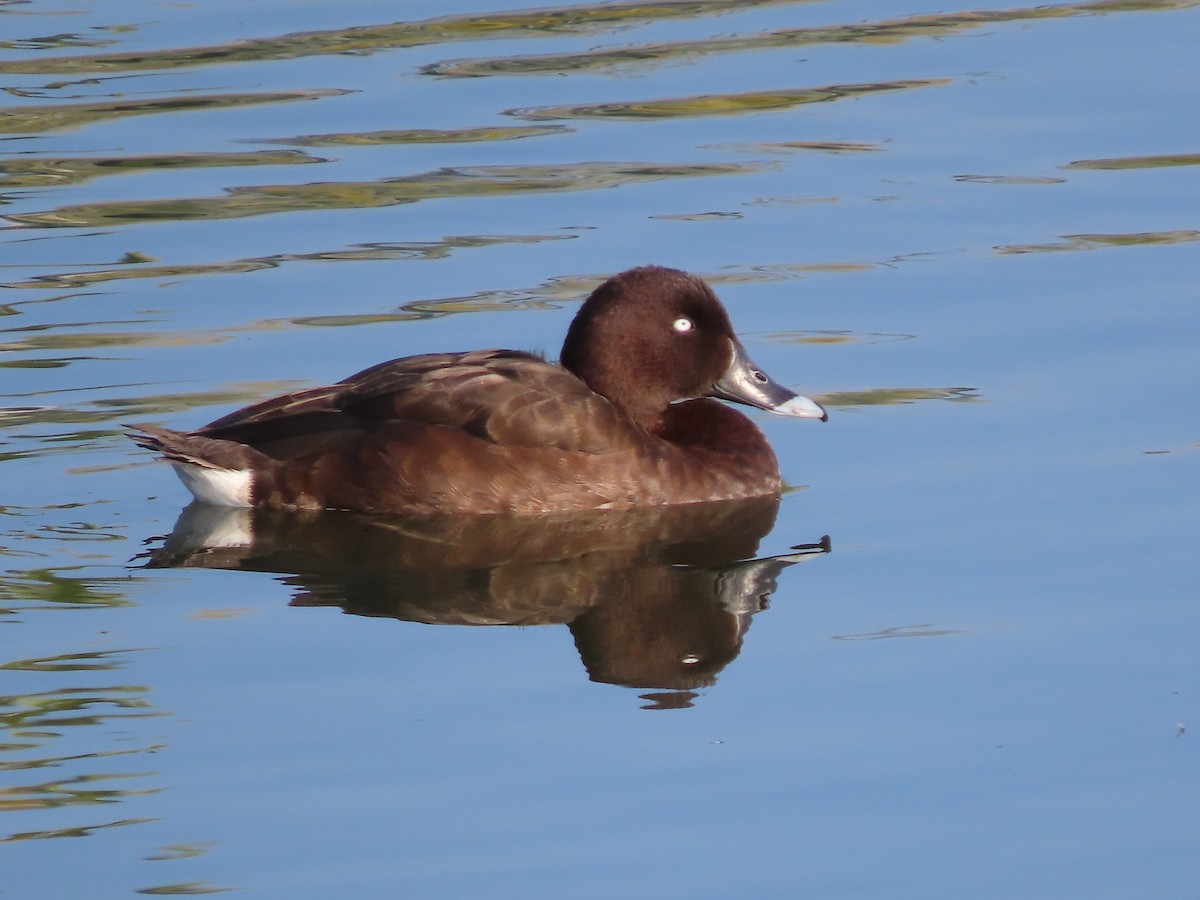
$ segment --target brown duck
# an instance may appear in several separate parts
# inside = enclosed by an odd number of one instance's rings
[[[134,441],[165,456],[198,501],[226,506],[347,509],[373,513],[533,513],[687,503],[775,495],[782,489],[777,460],[763,433],[746,416],[712,398],[734,401],[785,415],[826,420],[824,408],[769,379],[747,356],[721,303],[703,279],[678,270],[651,266],[630,269],[605,281],[586,300],[570,325],[558,365],[526,352],[495,349],[405,357],[373,366],[336,384],[296,392],[245,407],[188,434],[146,424],[130,426]]]

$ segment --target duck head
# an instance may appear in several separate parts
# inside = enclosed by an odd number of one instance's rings
[[[630,269],[607,280],[590,295],[571,322],[560,357],[562,365],[648,430],[656,430],[671,403],[708,396],[736,402],[784,415],[827,420],[827,413],[820,405],[774,381],[751,360],[735,334],[727,312],[710,287],[699,277],[679,270],[655,266]]]

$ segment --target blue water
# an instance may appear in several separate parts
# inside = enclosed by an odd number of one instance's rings
[[[542,13],[541,31],[520,29],[503,3],[54,4],[0,4],[0,392],[0,896],[19,898],[239,891],[250,897],[993,897],[1192,898],[1198,882],[1198,590],[1200,134],[1194,74],[1200,14],[1194,2],[1103,4],[968,8],[841,2],[655,6],[629,19],[619,6],[590,6],[587,27]],[[687,689],[591,681],[576,609],[521,627],[429,624],[306,604],[312,581],[292,569],[148,568],[188,499],[172,473],[126,441],[120,423],[147,420],[185,429],[282,390],[331,381],[393,355],[494,345],[555,352],[578,302],[602,276],[646,261],[695,270],[714,284],[755,359],[779,379],[830,405],[827,425],[759,415],[791,487],[755,555],[769,558],[829,535],[832,549],[781,569],[765,610],[738,612],[744,640],[708,685]],[[521,75],[524,57],[630,49],[613,63]],[[630,596],[653,579],[704,577],[706,559],[629,571]],[[816,102],[778,102],[780,92],[853,85],[860,90]],[[232,56],[248,40],[305,33],[257,59]],[[432,75],[462,61],[504,61],[504,74]],[[131,104],[203,98],[206,106],[129,114]],[[544,132],[424,135],[396,131],[533,128]],[[369,590],[407,592],[412,582],[381,575]],[[804,41],[768,41],[772,32],[821,27]],[[365,26],[414,22],[407,41]]]

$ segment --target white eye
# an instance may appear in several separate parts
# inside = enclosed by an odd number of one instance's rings
[[[693,321],[689,318],[681,316],[674,321],[672,326],[675,331],[679,333],[687,333],[695,328]]]

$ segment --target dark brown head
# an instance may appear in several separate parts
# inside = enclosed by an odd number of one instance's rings
[[[560,357],[563,365],[645,428],[656,431],[671,402],[711,395],[790,415],[824,418],[824,410],[772,381],[748,359],[732,328],[728,314],[709,286],[701,278],[679,270],[647,265],[622,272],[600,285],[582,305],[568,331]]]

